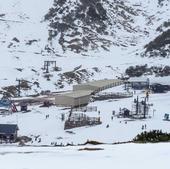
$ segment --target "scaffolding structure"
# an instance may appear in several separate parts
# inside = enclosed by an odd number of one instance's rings
[[[67,121],[66,119],[64,126],[64,130],[75,128],[84,126],[88,126],[99,125],[102,123],[100,119],[100,117],[89,117],[86,115],[82,113],[80,114],[72,113],[71,116],[70,115]]]
[[[139,119],[144,119],[149,117],[149,113],[151,104],[148,103],[147,98],[148,97],[143,98],[145,99],[140,101],[139,100],[138,96],[136,99],[135,98],[132,104],[132,110],[130,110],[126,108],[120,108],[119,112],[118,117],[128,118]]]

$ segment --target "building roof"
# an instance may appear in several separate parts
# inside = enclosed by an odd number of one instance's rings
[[[152,83],[151,86],[163,86],[163,84],[157,83]]]
[[[133,77],[129,79],[128,82],[148,82],[149,80],[149,78],[143,77]]]
[[[158,83],[164,85],[170,85],[170,77],[168,76],[164,76],[166,77],[154,77],[150,78],[150,82],[151,84]]]
[[[11,104],[11,100],[10,100],[7,98],[4,97],[0,99],[0,107],[9,107]]]
[[[104,87],[111,84],[118,82],[121,82],[121,80],[117,79],[105,79],[101,80],[97,80],[85,83],[81,84],[78,85],[83,85],[81,86],[86,85],[87,85],[95,87],[100,87],[98,88],[103,87]]]
[[[87,96],[92,95],[90,94],[94,91],[90,90],[77,90],[72,92],[61,94],[61,96],[65,96],[75,98],[84,97],[82,96]],[[60,96],[59,94],[58,96]]]
[[[28,106],[28,103],[26,102],[20,102],[20,104],[18,105],[23,106]]]
[[[15,130],[18,130],[18,126],[15,124],[0,124],[0,134],[3,134],[1,133],[6,134],[13,134],[17,131]]]

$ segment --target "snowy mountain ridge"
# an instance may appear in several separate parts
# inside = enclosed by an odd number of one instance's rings
[[[0,42],[1,46],[0,48],[3,60],[0,64],[0,69],[3,73],[0,77],[0,85],[3,89],[7,86],[15,87],[17,85],[16,78],[25,80],[30,82],[27,90],[23,90],[23,95],[34,93],[38,93],[42,90],[50,90],[55,91],[63,88],[67,89],[71,89],[72,84],[91,79],[108,78],[114,78],[122,75],[129,66],[141,64],[158,65],[166,65],[168,60],[168,53],[165,59],[141,57],[141,53],[146,53],[144,47],[152,41],[158,36],[169,29],[166,23],[169,18],[169,0],[157,1],[144,0],[146,1],[134,0],[136,1],[128,0],[124,1],[118,0],[113,1],[109,0],[99,0],[95,1],[75,0],[74,1],[68,0],[50,0],[38,1],[16,0],[9,0],[0,2],[1,13],[0,16],[0,31],[1,35]],[[48,74],[42,69],[45,60],[55,60],[58,67],[61,67],[61,71],[54,71],[53,66],[50,66],[50,73]],[[74,68],[82,65],[80,69],[74,72]],[[73,75],[73,79],[67,76]]]

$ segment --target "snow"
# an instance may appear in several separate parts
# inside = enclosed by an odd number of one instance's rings
[[[55,84],[59,78],[59,74],[64,72],[73,70],[76,66],[82,65],[82,68],[90,70],[94,67],[98,67],[102,72],[94,75],[91,79],[113,78],[122,74],[128,66],[141,64],[156,65],[166,65],[169,63],[169,59],[150,58],[142,58],[135,54],[143,50],[143,46],[156,36],[155,29],[169,18],[169,5],[160,8],[155,2],[144,0],[146,1],[134,0],[124,2],[130,6],[132,5],[134,9],[140,9],[140,15],[133,18],[134,20],[134,27],[140,27],[140,31],[136,34],[127,33],[122,30],[116,30],[119,42],[119,37],[125,44],[127,40],[127,36],[137,41],[137,46],[130,46],[126,48],[119,46],[112,47],[109,52],[103,51],[103,50],[96,52],[90,51],[87,53],[76,54],[70,51],[63,53],[60,46],[58,44],[58,39],[54,39],[53,47],[57,50],[57,54],[62,57],[59,57],[52,53],[48,54],[43,51],[48,42],[48,23],[43,21],[44,16],[52,5],[54,0],[44,0],[43,3],[39,0],[12,0],[4,1],[0,0],[0,5],[1,13],[6,14],[2,19],[18,21],[20,22],[7,22],[0,21],[0,31],[1,35],[0,42],[0,49],[2,54],[3,60],[0,64],[0,71],[4,73],[0,75],[0,87],[12,85],[16,85],[16,78],[23,79],[33,82],[38,81],[40,85],[40,88],[33,86],[31,91],[26,91],[21,95],[26,95],[33,94],[42,90],[48,90],[55,91],[59,88],[56,88]],[[51,71],[52,76],[50,81],[47,81],[44,77],[44,71],[42,71],[43,63],[46,60],[57,60],[57,66],[62,67],[62,71],[58,73]],[[152,19],[153,23],[147,24],[148,20],[147,16],[156,16]],[[27,42],[34,39],[38,41],[30,45],[26,45]],[[13,42],[12,40],[15,36],[21,43]],[[146,37],[143,33],[146,29],[150,34]],[[69,85],[65,83],[65,90],[70,89]],[[17,71],[16,68],[23,68],[22,72]],[[12,47],[8,48],[8,44],[13,43]],[[106,68],[106,66],[112,66],[113,69]],[[31,69],[35,69],[38,73],[31,71]],[[136,3],[140,6],[135,6]],[[74,7],[72,6],[70,10]]]
[[[26,144],[33,145],[51,145],[51,143],[63,144],[66,145],[67,143],[80,144],[84,143],[88,140],[94,140],[99,141],[105,143],[122,142],[131,140],[138,134],[142,132],[142,125],[146,124],[147,128],[146,131],[155,130],[162,130],[165,132],[170,132],[170,121],[163,121],[164,115],[165,113],[169,113],[169,109],[170,105],[169,102],[170,96],[169,92],[162,94],[150,94],[149,103],[154,105],[150,109],[150,113],[149,115],[151,118],[140,120],[132,120],[125,118],[120,118],[114,117],[113,121],[111,118],[113,109],[118,115],[119,109],[125,107],[132,111],[132,103],[135,97],[139,96],[139,100],[143,99],[146,93],[141,91],[137,91],[133,98],[118,99],[102,101],[91,102],[88,106],[97,106],[97,109],[100,110],[100,115],[96,112],[86,112],[85,114],[91,117],[100,117],[102,124],[97,126],[76,128],[69,130],[73,132],[73,135],[64,130],[64,121],[61,120],[61,114],[65,113],[65,121],[68,117],[69,113],[69,109],[64,109],[64,107],[54,107],[45,108],[37,106],[29,106],[29,110],[32,112],[24,113],[20,112],[9,115],[1,115],[0,123],[17,123],[19,127],[19,136],[23,136],[23,135],[31,137],[34,141]],[[124,86],[120,86],[111,89],[107,89],[106,92],[124,92]],[[42,139],[40,143],[35,140],[35,136],[38,136]],[[50,116],[46,120],[46,115]],[[109,128],[105,127],[109,124]],[[76,112],[79,113],[84,113],[82,112]]]
[[[168,142],[163,144],[132,144],[118,145],[110,146],[112,145],[89,146],[85,147],[91,148],[102,148],[105,150],[95,151],[79,151],[77,150],[84,147],[64,147],[66,148],[47,147],[0,147],[0,152],[1,169],[8,169],[10,168],[15,169],[43,169],[52,168],[50,169],[56,168],[69,169],[67,168],[74,169],[80,169],[78,168],[86,169],[86,168],[90,169],[99,168],[97,169],[110,168],[123,169],[127,168],[136,169],[151,168],[158,169],[163,168],[167,168],[168,164],[167,163],[169,159],[170,153],[170,147]]]
[[[73,134],[64,131],[64,122],[61,121],[61,114],[65,113],[67,119],[69,112],[60,107],[41,108],[37,105],[33,106],[29,106],[30,112],[26,113],[21,112],[5,115],[0,115],[0,123],[17,123],[19,127],[19,136],[28,136],[32,138],[33,142],[26,143],[30,147],[18,147],[15,145],[4,144],[0,146],[0,160],[2,169],[43,169],[61,167],[62,169],[69,168],[85,168],[89,169],[94,168],[105,168],[103,167],[120,169],[129,168],[133,169],[154,168],[154,169],[167,168],[170,155],[169,144],[130,144],[110,146],[111,145],[101,145],[96,147],[104,148],[104,150],[92,152],[78,151],[79,147],[65,147],[61,148],[51,147],[31,147],[34,146],[51,145],[51,143],[64,144],[71,143],[78,144],[86,142],[88,140],[97,140],[105,143],[122,142],[131,140],[138,134],[142,132],[141,126],[146,124],[148,131],[155,129],[163,130],[165,132],[170,132],[170,122],[162,120],[165,113],[169,113],[170,105],[170,93],[158,94],[150,94],[149,103],[153,104],[150,113],[151,118],[143,120],[136,120],[132,121],[128,119],[115,117],[111,119],[113,109],[118,113],[120,107],[125,107],[131,110],[131,106],[134,98],[138,96],[141,100],[146,94],[141,91],[137,91],[133,98],[120,99],[94,102],[90,102],[89,106],[97,106],[101,113],[95,112],[86,112],[87,116],[101,117],[102,124],[98,126],[76,128],[71,130]],[[32,91],[24,91],[21,95],[26,96],[43,90],[60,91],[56,88],[55,84],[59,78],[59,73],[71,71],[76,67],[80,65],[84,68],[90,70],[94,67],[98,67],[102,71],[89,79],[95,79],[114,78],[122,75],[128,66],[148,64],[148,66],[160,66],[169,64],[169,58],[143,58],[135,54],[143,51],[143,46],[156,37],[159,33],[155,31],[158,26],[169,19],[169,4],[161,8],[154,1],[144,0],[134,0],[126,1],[126,3],[140,5],[133,8],[137,9],[141,9],[141,15],[134,17],[134,26],[141,29],[136,35],[117,30],[117,37],[116,41],[122,41],[125,43],[131,39],[135,38],[134,41],[137,42],[137,46],[130,46],[126,48],[118,46],[112,47],[109,52],[103,51],[76,54],[70,51],[64,53],[55,38],[53,45],[57,50],[58,56],[44,52],[44,48],[48,43],[48,23],[43,22],[43,18],[53,3],[53,0],[0,0],[0,6],[1,14],[6,14],[2,19],[7,21],[0,21],[0,49],[1,53],[0,72],[0,84],[1,90],[4,86],[17,85],[16,78],[23,79],[33,82],[37,81],[41,84],[39,89],[32,85]],[[45,60],[57,60],[57,66],[63,68],[61,72],[53,72],[50,66],[50,72],[53,76],[49,82],[44,77],[43,64]],[[149,77],[152,82],[169,84],[170,77]],[[105,91],[107,92],[124,92],[122,85]],[[38,41],[30,46],[26,44],[28,41],[34,39]],[[72,85],[65,84],[65,88],[60,90],[67,90],[72,88]],[[35,136],[41,137],[41,143],[35,140]],[[12,40],[15,36],[20,42],[20,44]],[[146,15],[151,16],[150,23]],[[24,69],[21,73],[17,68]],[[142,34],[147,30],[149,34]],[[25,97],[21,99],[26,99],[31,97]],[[9,48],[10,43],[14,44]],[[46,115],[50,115],[47,120]],[[30,70],[35,69],[37,72]],[[109,128],[105,127],[109,124]]]

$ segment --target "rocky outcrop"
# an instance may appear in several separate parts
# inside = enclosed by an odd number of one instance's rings
[[[117,34],[117,30],[122,30],[128,34],[138,32],[138,28],[134,24],[134,17],[139,15],[140,11],[133,8],[127,3],[125,1],[117,0],[112,1],[108,0],[80,0],[76,1],[66,0],[55,0],[53,6],[45,16],[45,21],[49,22],[49,40],[51,43],[58,38],[58,42],[62,47],[63,51],[70,50],[74,51],[78,53],[84,51],[103,49],[109,52],[109,47],[113,45],[122,46],[127,46],[127,41],[133,41],[132,39],[124,42],[122,40]],[[131,39],[127,36],[126,37],[127,39]]]
[[[170,55],[170,29],[168,29],[168,30],[162,33],[158,36],[155,39],[145,46],[146,51],[145,54],[146,56],[153,57],[169,57]]]

